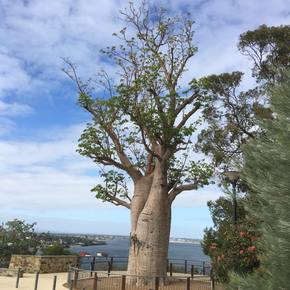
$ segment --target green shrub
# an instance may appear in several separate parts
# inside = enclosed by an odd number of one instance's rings
[[[39,255],[44,256],[50,256],[67,255],[73,255],[78,256],[77,262],[77,266],[80,266],[81,264],[81,260],[79,254],[75,252],[71,251],[67,249],[64,249],[62,245],[60,243],[56,243],[43,249],[42,253]]]
[[[43,249],[41,256],[47,256],[64,255],[75,255],[79,256],[78,253],[65,249],[63,247],[60,243],[56,243]]]
[[[259,259],[257,258],[257,254],[261,253],[262,251],[255,247],[256,241],[261,238],[255,234],[255,231],[252,231],[252,222],[246,223],[230,227],[228,231],[224,233],[225,237],[222,245],[220,245],[213,243],[209,250],[211,259],[213,260],[213,270],[215,274],[217,282],[225,284],[229,282],[228,271],[233,270],[237,273],[244,275],[246,275],[255,271],[260,271],[259,265],[260,265]]]

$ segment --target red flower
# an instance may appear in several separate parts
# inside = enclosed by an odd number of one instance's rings
[[[218,256],[218,260],[221,260],[220,256],[219,258]]]
[[[244,250],[242,250],[241,249],[240,254],[243,254],[244,252]]]

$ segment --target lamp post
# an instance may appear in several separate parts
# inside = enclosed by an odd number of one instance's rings
[[[233,186],[233,225],[237,224],[236,223],[236,185],[237,181],[239,178],[240,172],[236,171],[226,171],[228,172],[223,172],[222,174],[227,177],[232,184]]]

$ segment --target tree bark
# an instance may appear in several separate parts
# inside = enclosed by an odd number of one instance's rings
[[[134,188],[134,194],[131,203],[131,226],[130,241],[129,258],[128,263],[127,274],[136,275],[135,270],[135,245],[133,241],[132,242],[132,237],[136,237],[136,233],[138,218],[144,207],[149,195],[152,183],[152,178],[146,177],[142,177],[144,178],[139,179]],[[134,277],[127,277],[127,284],[135,285],[138,280]]]
[[[135,188],[142,193],[142,198],[139,193],[134,200],[134,207],[132,199],[131,216],[131,223],[130,248],[127,275],[127,284],[135,284],[139,286],[155,283],[155,279],[148,277],[130,277],[130,275],[155,276],[166,277],[167,273],[167,260],[170,231],[171,217],[171,204],[168,197],[167,188],[167,166],[166,162],[157,162],[154,173],[152,182],[144,179],[141,183],[143,188]],[[166,284],[166,278],[160,278],[160,285]]]

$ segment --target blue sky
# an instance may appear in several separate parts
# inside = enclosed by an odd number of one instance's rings
[[[114,78],[116,68],[106,61],[98,51],[102,48],[114,45],[116,40],[111,34],[122,29],[125,23],[115,20],[119,10],[129,5],[128,1],[64,0],[2,0],[0,6],[0,174],[0,221],[4,222],[17,218],[31,223],[37,221],[37,230],[42,231],[130,235],[130,214],[127,210],[96,200],[90,189],[102,181],[98,176],[98,169],[94,163],[76,153],[78,137],[91,117],[75,104],[78,98],[75,86],[61,70],[64,64],[60,57],[69,57],[78,67],[78,74],[85,80],[102,67]],[[250,71],[250,61],[239,53],[236,46],[240,34],[248,30],[253,30],[264,24],[270,26],[289,25],[290,11],[288,0],[257,0],[245,1],[213,0],[209,1],[181,0],[179,1],[155,1],[155,5],[164,7],[171,13],[177,14],[182,11],[190,11],[195,24],[195,37],[199,50],[188,65],[189,70],[182,80],[182,85],[186,86],[192,77],[198,78],[203,76],[238,70],[246,72],[242,89],[251,88],[254,84]],[[217,199],[222,193],[215,185],[196,191],[186,192],[177,197],[173,205],[171,236],[194,238],[202,238],[204,227],[213,225],[206,204],[208,200]],[[134,1],[137,6],[141,1]],[[195,154],[193,158],[202,157]]]

